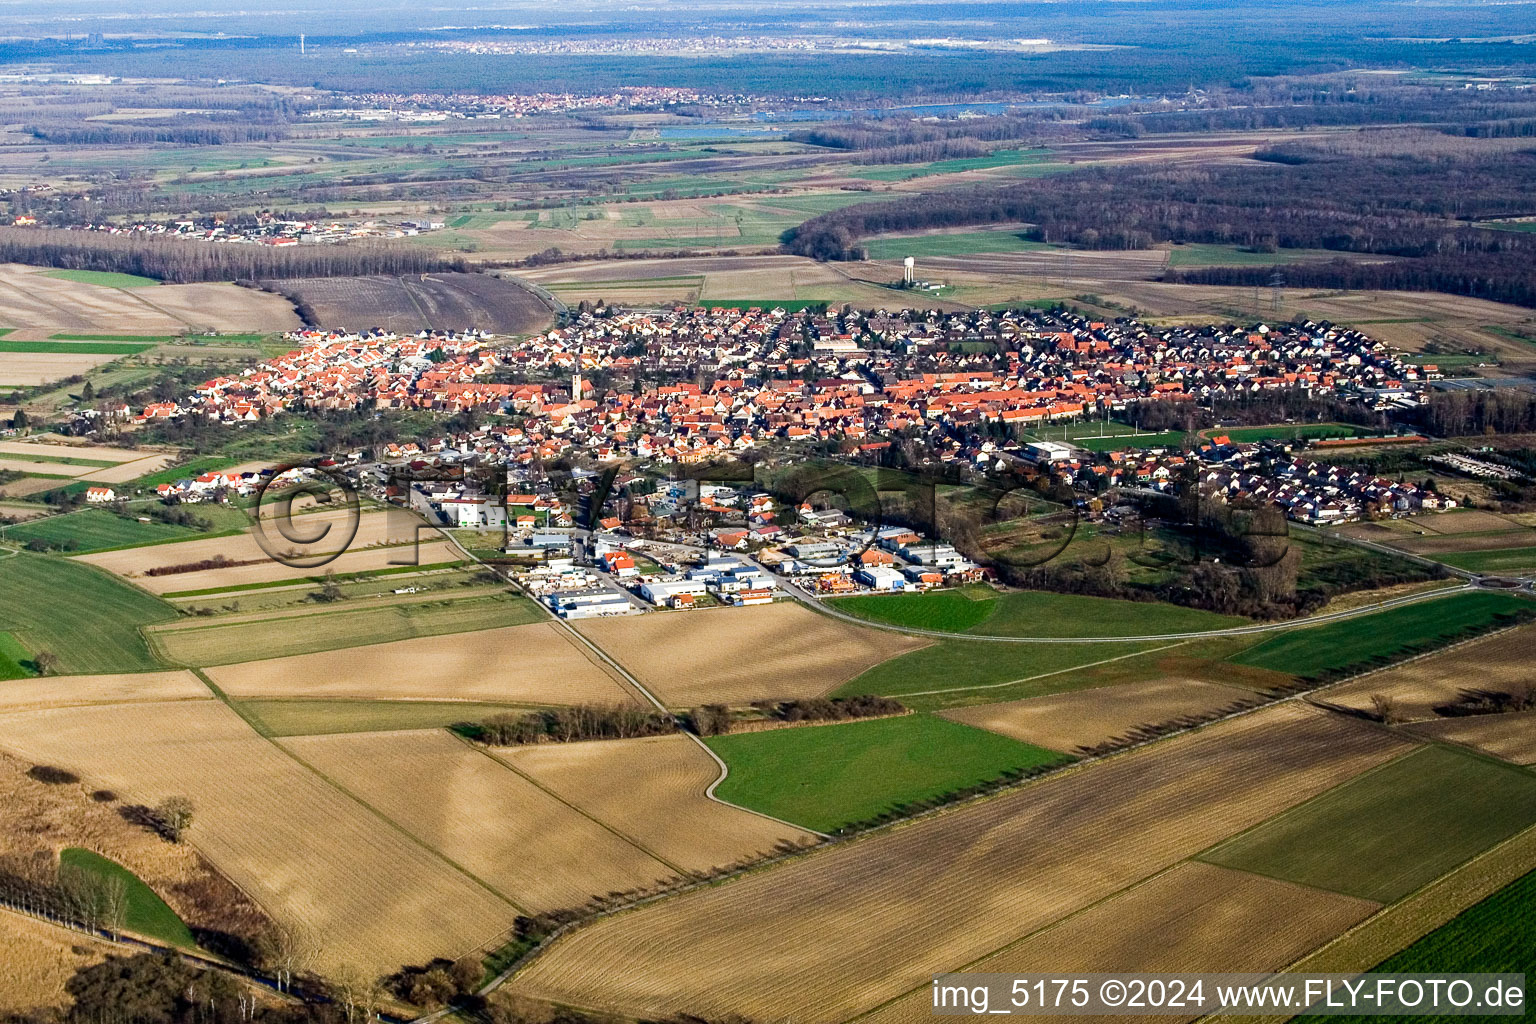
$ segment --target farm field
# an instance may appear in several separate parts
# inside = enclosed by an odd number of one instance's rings
[[[141,571],[123,574],[136,585],[156,595],[218,589],[234,589],[251,585],[291,580],[299,582],[323,576],[329,570],[339,575],[401,568],[412,565],[440,565],[460,558],[456,549],[446,541],[434,540],[415,545],[349,549],[322,565],[297,568],[273,559],[264,552],[251,557],[251,564],[214,567],[194,571],[149,575],[151,568],[194,564],[202,559],[188,560],[182,545],[129,549],[97,556],[87,555],[83,560],[105,567],[130,563],[144,566]],[[234,548],[234,538],[222,538],[218,541],[194,541],[193,544],[214,544],[223,542]]]
[[[244,699],[233,703],[239,713],[264,735],[278,737],[445,728],[458,723],[500,713],[514,713],[529,710],[528,706],[464,701],[433,701],[420,699],[387,701],[356,699]]]
[[[522,704],[629,703],[637,698],[589,658],[552,623],[538,623],[403,640],[339,650],[208,668],[207,675],[223,690],[235,697],[282,697],[468,700]]]
[[[24,544],[36,539],[55,548],[85,551],[169,541],[197,536],[197,531],[185,527],[156,522],[144,523],[100,509],[86,509],[81,511],[22,524],[8,529],[5,535],[10,539]]]
[[[713,737],[705,740],[731,771],[716,792],[723,799],[823,832],[836,832],[849,825],[866,822],[1014,773],[1021,773],[1064,760],[1059,754],[923,713],[867,721],[797,727]]]
[[[1004,229],[995,230],[933,233],[927,234],[874,236],[860,243],[872,259],[903,259],[908,256],[918,257],[980,253],[1026,251],[1051,248],[1047,243],[1029,240],[1022,229]]]
[[[1097,687],[1114,686],[1173,677],[1217,683],[1265,694],[1291,682],[1285,674],[1222,664],[1222,660],[1254,643],[1253,637],[1242,636],[1180,641],[1028,644],[946,640],[876,666],[837,691],[840,696],[869,693],[895,697],[914,710],[940,710],[1001,703]]]
[[[1233,710],[1260,700],[1250,691],[1195,680],[1158,678],[1105,687],[1100,687],[946,712],[944,717],[1051,750],[1075,753],[1112,740],[1134,736],[1139,729]]]
[[[34,674],[35,665],[32,659],[32,653],[9,632],[0,632],[0,680],[10,680],[28,678]]]
[[[53,276],[46,269],[14,264],[0,264],[0,322],[12,327],[70,333],[108,333],[115,335],[175,336],[190,331],[288,331],[301,325],[290,304],[280,296],[222,283],[159,285],[151,289],[152,296],[141,289],[127,289]]]
[[[543,618],[531,601],[502,592],[494,595],[409,603],[397,602],[323,611],[297,608],[279,612],[227,616],[224,620],[184,619],[145,631],[152,645],[168,663],[197,666],[230,665],[427,637],[528,624]]]
[[[1469,746],[1516,764],[1536,766],[1536,712],[1460,717],[1421,723],[1411,727],[1410,731],[1427,738]]]
[[[369,733],[288,738],[281,744],[328,779],[354,795],[518,907],[538,912],[582,906],[594,897],[650,885],[676,872],[634,843],[568,806],[491,756],[446,731]]]
[[[860,617],[908,628],[930,628],[961,633],[1001,636],[1075,637],[1154,636],[1228,628],[1249,624],[1246,619],[1166,604],[1032,591],[1012,592],[976,601],[957,591],[917,594],[875,595],[837,599],[836,608]]]
[[[155,702],[209,698],[208,688],[192,673],[184,671],[160,671],[118,675],[44,676],[10,681],[0,689],[0,713],[13,711],[101,704],[115,704],[146,701]]]
[[[197,813],[190,843],[283,923],[327,939],[316,966],[327,971],[349,966],[382,971],[435,955],[456,955],[484,942],[510,925],[516,910],[437,855],[426,850],[255,733],[223,704],[205,701],[17,712],[0,716],[0,747],[35,761],[69,768],[94,783],[150,805],[172,794],[189,797]]]
[[[1536,546],[1526,546],[1476,551],[1440,556],[1439,560],[1458,568],[1477,573],[1513,573],[1524,574],[1536,569]]]
[[[1428,600],[1353,619],[1278,633],[1233,658],[1232,663],[1290,673],[1305,678],[1371,664],[1453,641],[1475,631],[1504,622],[1514,623],[1516,615],[1536,610],[1535,604],[1500,593],[1475,592]]]
[[[46,460],[87,460],[88,465],[113,465],[132,462],[165,454],[146,449],[137,449],[91,444],[53,434],[41,434],[22,441],[0,441],[0,455],[26,455]]]
[[[1506,886],[1377,966],[1376,971],[1382,973],[1399,973],[1438,971],[1536,974],[1536,943],[1531,942],[1531,923],[1536,917],[1536,872],[1530,872]],[[1431,1021],[1451,1018],[1429,1017]],[[1362,1020],[1366,1018],[1344,1018],[1348,1020]]]
[[[215,573],[231,574],[240,569],[261,568],[254,565],[150,577],[144,573],[158,567],[194,564],[221,557],[237,562],[260,561],[271,572],[300,576],[317,576],[334,567],[339,574],[341,557],[328,564],[299,570],[274,561],[256,538],[254,525],[236,536],[192,538],[181,543],[160,545],[140,550],[128,549],[103,553],[80,559],[105,570],[165,592],[212,588],[216,586],[238,586],[241,581],[226,584]],[[296,508],[289,530],[297,539],[290,541],[276,527],[266,522],[269,541],[276,550],[293,550],[307,557],[347,549],[343,556],[374,553],[384,545],[400,545],[413,539],[409,518],[384,511],[364,512],[356,518],[356,532],[349,538],[351,518],[347,511],[302,512]],[[411,547],[399,547],[392,552],[403,560],[411,555]],[[436,533],[423,535],[421,549],[436,541]]]
[[[673,735],[628,740],[558,743],[495,749],[496,756],[583,813],[629,837],[661,859],[688,872],[707,872],[773,853],[782,846],[809,843],[814,837],[802,830],[707,799],[703,794],[719,773],[716,764],[688,737]]]
[[[1375,903],[1196,862],[1186,862],[1062,922],[1053,925],[968,966],[967,971],[981,973],[1114,972],[1259,972],[1277,970],[1371,914],[1379,907]],[[864,1017],[873,1024],[915,1023],[932,1020],[932,998],[927,986]]]
[[[11,352],[0,352],[0,386],[31,387],[86,373],[119,357],[115,356],[72,352],[39,354]]]
[[[60,672],[79,674],[148,671],[163,667],[151,654],[139,630],[145,626],[176,617],[170,606],[125,584],[99,570],[61,558],[22,554],[0,558],[0,621],[32,653],[47,651],[58,656]]]
[[[55,270],[45,272],[42,276],[50,278],[115,288],[132,288],[158,286],[161,282],[153,278],[124,273],[83,270]]]
[[[1292,810],[1202,855],[1209,862],[1383,902],[1399,899],[1485,849],[1536,822],[1536,776],[1467,753],[1434,746],[1422,748]]]
[[[1436,719],[1436,706],[1456,702],[1473,690],[1514,692],[1530,680],[1531,645],[1536,642],[1536,626],[1523,626],[1470,642],[1465,645],[1330,688],[1320,696],[1325,701],[1362,712],[1372,710],[1371,698],[1378,693],[1391,697],[1396,715],[1403,721]]]
[[[781,1016],[814,1023],[842,1021],[928,983],[934,971],[960,968],[1355,775],[1405,749],[1402,739],[1302,708],[1277,708],[1050,778],[925,821],[819,851],[792,863],[586,926],[559,941],[510,983],[513,993],[622,1013]],[[1079,855],[1082,849],[1095,850],[1091,866]]]
[[[78,932],[8,911],[0,911],[0,962],[6,965],[0,973],[0,1012],[19,1013],[47,1006],[65,1008],[73,1001],[64,987],[78,969],[100,962],[116,947],[89,939]]]
[[[403,278],[381,276],[272,281],[268,283],[314,309],[320,326],[361,330],[374,326],[409,334],[424,328],[444,330],[482,330],[501,335],[518,335],[543,328],[553,319],[550,310],[532,292],[509,281],[485,274],[438,273]]]
[[[667,706],[686,707],[701,703],[745,703],[757,699],[812,697],[827,693],[874,664],[925,645],[925,641],[844,625],[790,601],[759,606],[580,620],[576,628],[621,662]]]

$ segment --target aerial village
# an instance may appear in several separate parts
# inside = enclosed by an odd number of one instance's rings
[[[1317,323],[1243,328],[1151,328],[1131,320],[1104,323],[1061,312],[945,314],[920,311],[833,316],[770,310],[680,308],[664,311],[601,310],[515,343],[482,333],[295,332],[293,350],[250,371],[207,381],[180,401],[151,404],[133,417],[141,422],[197,415],[238,425],[296,411],[421,410],[476,414],[484,425],[425,441],[393,441],[372,452],[333,453],[332,462],[383,488],[390,467],[506,470],[509,495],[501,501],[465,473],[416,486],[408,497],[426,516],[455,529],[504,530],[507,554],[531,557],[529,585],[563,615],[622,614],[646,608],[765,601],[788,580],[819,593],[920,588],[986,575],[951,546],[898,527],[872,530],[835,508],[782,508],[759,486],[692,484],[670,470],[754,454],[835,457],[876,465],[898,439],[920,441],[923,463],[951,472],[1044,475],[1076,489],[1082,505],[1112,489],[1168,493],[1191,480],[1213,502],[1273,502],[1294,520],[1321,525],[1455,507],[1453,500],[1420,487],[1310,460],[1286,442],[1237,443],[1215,430],[1190,450],[1178,442],[1100,451],[1042,437],[1053,427],[1114,419],[1132,423],[1142,402],[1185,403],[1295,389],[1379,410],[1411,406],[1436,369],[1408,364],[1365,334]],[[608,507],[586,551],[572,534],[578,512],[545,479],[543,467],[560,459],[588,484],[602,464],[621,464],[625,510]],[[161,488],[182,501],[216,500],[217,492],[246,493],[260,481],[207,475]]]

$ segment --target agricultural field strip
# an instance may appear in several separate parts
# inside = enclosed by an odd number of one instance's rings
[[[638,839],[609,823],[602,820],[563,796],[498,752],[474,744],[462,737],[454,736],[457,740],[480,755],[489,758],[527,782],[562,805],[662,864],[679,875],[687,875],[687,871]]]
[[[642,739],[542,745],[501,750],[498,756],[595,817],[613,825],[690,870],[707,872],[769,854],[786,842],[801,845],[815,840],[812,834],[707,798],[706,791],[718,776],[718,767],[688,736],[672,735]]]
[[[935,966],[966,963],[1333,786],[1404,749],[1407,741],[1291,704],[1062,772],[1037,783],[813,853],[777,869],[602,921],[572,933],[531,964],[513,983],[517,993],[631,1012],[785,1012],[807,1021],[843,1020],[921,985]],[[1065,851],[1094,847],[1095,870],[1085,877]],[[632,968],[619,978],[596,965],[627,961]],[[903,905],[891,892],[922,892],[926,898]],[[1120,793],[1119,813],[1106,813],[1105,798]],[[972,875],[994,876],[979,894]],[[687,968],[667,955],[687,949]],[[1190,773],[1193,762],[1208,770]]]
[[[192,672],[176,671],[90,676],[43,676],[7,681],[0,688],[0,714],[61,707],[211,699],[213,695]]]
[[[1006,688],[1037,680],[1079,671],[1129,659],[1146,656],[1183,646],[1192,641],[1183,640],[1156,647],[1131,652],[1113,657],[998,683],[993,683],[933,689],[920,691],[904,691],[897,696],[903,697],[936,695],[948,693],[965,692]]]
[[[1191,972],[1215,970],[1251,972],[1273,970],[1374,913],[1381,905],[1186,859],[958,968],[969,973],[1089,972]],[[932,999],[926,984],[853,1019],[889,1024],[932,1020]]]
[[[871,619],[863,619],[835,609],[835,601],[823,601],[794,586],[784,587],[787,593],[813,609],[855,625],[913,636],[1021,644],[1121,643],[1143,641],[1178,641],[1211,637],[1272,633],[1304,628],[1357,617],[1427,600],[1448,597],[1458,593],[1481,592],[1468,583],[1434,591],[1405,595],[1375,605],[1278,622],[1177,634],[1103,637],[1025,637],[975,633],[959,633],[890,624]]]
[[[527,913],[581,906],[594,896],[662,881],[667,875],[650,871],[651,862],[675,875],[682,872],[618,831],[585,814],[501,761],[444,730],[421,732],[365,733],[286,738],[277,743],[295,758],[490,891]]]
[[[1413,724],[1407,727],[1410,732],[1434,741],[1455,744],[1521,765],[1536,766],[1536,712],[1524,712],[1467,716]]]
[[[322,967],[333,970],[351,962],[386,970],[449,950],[457,954],[479,946],[511,926],[514,906],[387,819],[255,731],[222,701],[186,701],[168,705],[145,704],[22,712],[0,716],[0,744],[28,760],[67,766],[95,782],[153,802],[172,792],[191,797],[200,821],[191,842],[280,920],[328,937]],[[411,921],[411,928],[380,927],[387,921]],[[507,908],[501,912],[486,902],[487,892]]]

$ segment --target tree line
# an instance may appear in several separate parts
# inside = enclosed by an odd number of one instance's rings
[[[501,713],[473,722],[461,723],[454,728],[474,741],[497,746],[522,745],[543,742],[573,742],[586,740],[635,738],[667,734],[678,731],[678,722],[669,714],[627,705],[580,704],[575,706],[517,713]]]
[[[424,247],[408,247],[379,242],[277,247],[252,244],[221,243],[150,236],[121,236],[96,232],[0,227],[0,261],[70,269],[127,273],[175,283],[297,277],[329,277],[380,274],[395,275],[466,269],[462,259],[444,257]]]

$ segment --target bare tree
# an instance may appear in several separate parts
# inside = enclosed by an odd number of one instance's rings
[[[126,923],[128,907],[128,887],[124,878],[117,876],[101,878],[100,897],[100,918],[99,927],[111,934],[114,939],[120,938]]]
[[[1394,699],[1386,694],[1377,693],[1371,695],[1370,700],[1374,716],[1379,721],[1385,724],[1394,724],[1401,720],[1401,714]]]
[[[165,799],[155,809],[156,818],[165,836],[173,842],[180,842],[193,821],[193,803],[185,796],[173,796]]]

